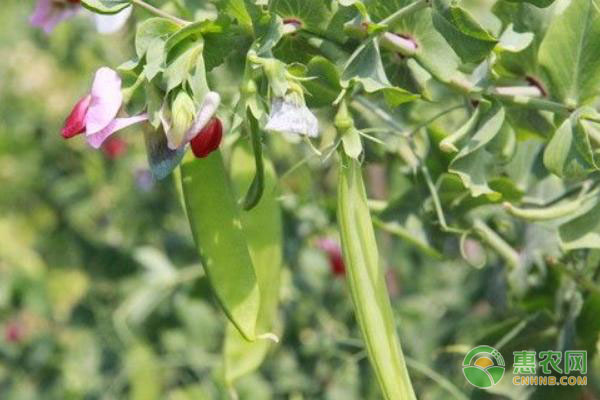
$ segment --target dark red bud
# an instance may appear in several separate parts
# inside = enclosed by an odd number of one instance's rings
[[[64,126],[62,130],[62,134],[63,138],[68,139],[73,137],[84,132],[86,127],[85,124],[85,118],[91,102],[92,96],[88,94],[77,102],[70,114],[65,121]]]
[[[118,158],[125,154],[128,146],[126,141],[117,137],[111,137],[106,140],[102,146],[103,151],[108,158],[113,160]]]
[[[317,241],[317,247],[326,253],[328,257],[331,271],[334,275],[339,277],[344,276],[346,271],[341,249],[338,243],[332,239],[326,238],[322,238]]]
[[[221,142],[223,133],[223,127],[219,118],[213,118],[190,142],[193,153],[198,158],[202,158],[206,157],[214,151],[217,150]]]

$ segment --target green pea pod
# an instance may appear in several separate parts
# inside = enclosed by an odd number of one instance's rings
[[[407,400],[416,398],[410,381],[399,340],[395,328],[394,320],[383,271],[379,264],[379,257],[359,162],[341,153],[338,193],[338,222],[340,227],[342,247],[350,290],[357,320],[363,336],[370,361],[374,369],[380,388],[386,400]]]
[[[258,333],[266,333],[272,330],[277,311],[277,307],[279,299],[279,286],[282,262],[282,224],[280,207],[276,197],[275,187],[277,182],[277,177],[271,162],[263,157],[265,190],[264,195],[256,207],[249,211],[241,213],[242,225],[247,238],[249,250],[255,269],[260,291],[260,305],[256,328]],[[235,380],[257,369],[264,359],[272,342],[264,340],[253,342],[246,342],[230,323],[226,332],[224,356],[225,379],[227,386],[232,386]],[[235,147],[232,155],[231,166],[232,183],[239,194],[244,193],[253,182],[253,166],[255,159],[251,149],[244,143]]]
[[[194,239],[213,290],[224,311],[243,337],[250,341],[256,340],[256,321],[259,310],[260,296],[257,280],[236,203],[220,152],[216,151],[204,159],[194,159],[189,153],[181,167],[181,176],[187,212]]]

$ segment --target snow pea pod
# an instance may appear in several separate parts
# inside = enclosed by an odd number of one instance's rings
[[[399,340],[396,331],[390,302],[383,271],[379,264],[379,256],[359,162],[340,153],[338,196],[338,221],[340,228],[342,248],[347,271],[347,277],[356,317],[364,339],[370,362],[374,370],[381,390],[386,400],[401,400],[416,399],[407,370]]]
[[[282,224],[280,204],[277,200],[277,193],[274,189],[277,182],[277,176],[271,163],[265,156],[262,161],[264,168],[264,195],[253,209],[241,212],[241,221],[246,236],[251,257],[254,265],[260,292],[260,306],[256,325],[257,335],[272,331],[279,299],[280,278],[282,263]],[[271,344],[269,340],[258,340],[254,342],[245,341],[230,323],[227,328],[224,349],[224,359],[225,381],[231,387],[237,379],[257,369],[265,358]],[[247,143],[236,145],[231,158],[231,173],[233,185],[239,195],[244,194],[253,183],[255,158],[251,149]]]
[[[256,340],[256,322],[260,304],[260,295],[256,277],[239,213],[220,151],[215,151],[206,158],[194,159],[190,153],[181,166],[181,177],[188,218],[194,239],[212,288],[225,313],[245,339],[251,341]]]

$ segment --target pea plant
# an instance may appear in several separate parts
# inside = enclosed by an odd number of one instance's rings
[[[551,270],[563,271],[583,288],[569,297],[579,302],[594,286],[600,246],[599,176],[600,122],[600,4],[595,0],[252,0],[170,1],[158,6],[142,0],[40,0],[31,22],[47,31],[82,8],[92,11],[100,32],[118,29],[136,8],[135,54],[118,67],[98,69],[89,92],[77,102],[62,131],[63,138],[77,140],[81,134],[92,148],[99,148],[112,134],[133,124],[141,125],[150,169],[157,180],[173,175],[210,285],[229,321],[224,348],[224,376],[229,385],[261,364],[274,340],[283,252],[279,181],[286,173],[272,163],[273,136],[281,135],[305,156],[301,164],[316,159],[337,171],[337,219],[347,282],[362,339],[381,392],[385,399],[415,399],[400,342],[384,274],[374,231],[398,237],[420,252],[439,259],[454,245],[466,261],[479,269],[497,258],[516,297],[546,280]],[[374,162],[384,163],[386,177],[402,189],[371,200],[362,171]],[[220,91],[224,69],[234,91]]]

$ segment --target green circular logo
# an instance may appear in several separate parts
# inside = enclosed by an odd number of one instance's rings
[[[463,372],[465,377],[469,383],[476,387],[484,389],[489,388],[499,383],[503,376],[505,371],[505,363],[503,358],[499,351],[489,346],[482,345],[474,348],[468,352],[463,361]]]

